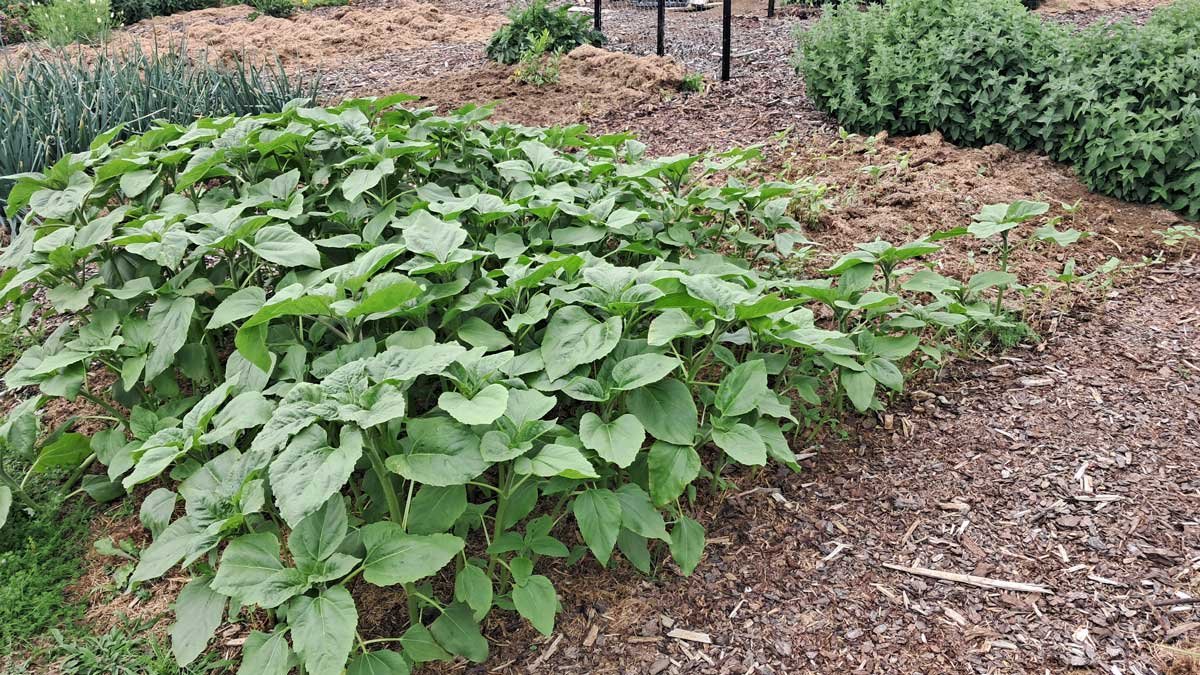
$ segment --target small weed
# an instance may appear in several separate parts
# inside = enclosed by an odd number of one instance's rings
[[[1164,246],[1172,248],[1178,247],[1180,257],[1184,256],[1185,252],[1191,243],[1194,242],[1200,245],[1200,235],[1195,226],[1187,225],[1174,225],[1165,230],[1157,233],[1162,236]]]
[[[169,649],[162,640],[151,632],[158,620],[124,621],[104,635],[70,638],[55,630],[50,631],[55,643],[52,656],[59,661],[59,671],[65,675],[139,675],[152,673],[156,675],[185,675],[213,671],[223,666],[213,654],[203,655],[200,661],[183,668],[179,667]]]
[[[528,48],[522,55],[513,76],[518,81],[538,87],[558,83],[562,53],[556,51],[550,52],[551,37],[549,31],[543,30],[540,36],[534,39]]]
[[[698,73],[688,73],[680,83],[679,87],[680,91],[697,93],[703,91],[704,87],[704,78],[702,74]]]

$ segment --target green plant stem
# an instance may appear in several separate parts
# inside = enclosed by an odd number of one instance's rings
[[[379,482],[387,504],[391,521],[403,525],[405,517],[405,512],[401,505],[389,472],[382,457],[374,444],[368,444],[365,450],[372,468]],[[416,601],[415,588],[411,582],[404,585],[410,622],[414,624],[419,622],[419,608]],[[382,432],[376,432],[375,437],[382,439]]]
[[[42,510],[28,495],[24,490],[20,484],[15,481],[0,465],[0,484],[7,486],[18,499],[28,507],[36,511]]]
[[[81,390],[79,395],[86,400],[104,409],[112,415],[125,427],[129,429],[129,423],[127,415],[108,403],[91,394],[85,390]]]

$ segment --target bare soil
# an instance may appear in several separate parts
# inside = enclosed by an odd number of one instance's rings
[[[514,75],[514,68],[489,62],[468,70],[400,84],[398,89],[423,97],[419,105],[434,105],[444,111],[462,106],[465,101],[494,102],[496,117],[531,125],[561,124],[565,120],[594,118],[619,110],[652,108],[677,90],[687,72],[674,60],[653,56],[638,56],[581,45],[561,59],[558,83],[539,87],[519,81]]]
[[[363,9],[353,6],[301,11],[286,19],[260,15],[250,19],[255,10],[244,5],[205,9],[149,19],[129,27],[114,40],[114,47],[133,41],[146,48],[185,41],[191,53],[207,52],[210,58],[227,63],[236,62],[271,63],[277,59],[289,70],[321,71],[342,69],[360,61],[369,61],[388,53],[425,48],[435,44],[482,43],[500,26],[503,17],[449,13],[435,4],[405,0],[395,0],[386,7]]]
[[[1150,9],[1170,4],[1171,0],[1046,0],[1036,9],[1041,14],[1055,14],[1079,12],[1106,12]]]

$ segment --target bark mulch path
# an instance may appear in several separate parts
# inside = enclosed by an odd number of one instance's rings
[[[529,631],[520,631],[495,662],[513,659],[509,673],[532,665],[553,673],[789,673],[842,671],[900,673],[1062,672],[1079,667],[1107,673],[1152,673],[1166,666],[1169,653],[1159,647],[1200,639],[1200,604],[1167,604],[1200,593],[1200,266],[1158,268],[1086,314],[1063,317],[1044,344],[955,368],[926,389],[911,392],[894,416],[854,424],[849,440],[822,447],[801,474],[745,480],[748,490],[702,503],[711,543],[696,575],[645,580],[621,571],[557,574],[565,610],[559,621],[562,638],[528,651]],[[1019,593],[940,581],[885,568],[888,563],[1048,586],[1054,594]],[[669,637],[674,627],[705,633],[713,645]]]

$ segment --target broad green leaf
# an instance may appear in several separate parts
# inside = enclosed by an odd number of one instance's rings
[[[413,280],[400,276],[396,281],[381,288],[371,290],[368,295],[350,309],[346,314],[347,319],[378,314],[383,315],[393,312],[424,293],[424,287]]]
[[[700,458],[692,447],[679,445],[658,441],[653,444],[650,450],[647,463],[649,474],[650,493],[655,504],[661,506],[668,504],[678,498],[687,486],[697,477],[700,467]]]
[[[685,576],[690,576],[700,562],[705,544],[705,535],[703,527],[696,521],[682,514],[672,529],[670,537],[670,550],[673,558]]]
[[[437,486],[461,485],[475,478],[486,470],[489,464],[483,460],[479,447],[481,439],[469,428],[447,417],[416,418],[408,420],[408,436],[413,442],[412,451],[407,454],[394,455],[384,460],[388,469],[418,483]]]
[[[190,297],[164,297],[160,296],[150,308],[147,320],[154,337],[152,350],[146,363],[144,373],[144,381],[148,383],[172,366],[175,356],[186,342],[190,324],[195,308],[195,300]]]
[[[480,664],[487,660],[489,649],[488,642],[482,635],[478,624],[474,619],[471,609],[465,604],[456,602],[446,607],[439,618],[430,625],[429,631],[441,646],[450,652]]]
[[[296,436],[287,447],[271,464],[269,472],[272,488],[280,513],[288,524],[293,527],[319,508],[345,485],[363,452],[363,440],[361,432],[351,426],[342,427],[340,442],[337,448],[329,447],[325,432],[319,425],[313,425]]]
[[[617,541],[617,547],[628,562],[644,574],[649,574],[652,566],[651,556],[647,544],[647,538],[633,532],[623,527]]]
[[[621,361],[613,367],[610,377],[613,389],[621,391],[633,390],[662,380],[679,366],[680,362],[676,358],[659,354],[649,353],[632,356]]]
[[[616,490],[616,495],[621,507],[621,523],[623,528],[643,537],[661,540],[665,542],[669,540],[664,519],[651,501],[650,496],[636,484],[627,483]]]
[[[507,336],[478,317],[472,317],[463,323],[457,332],[458,338],[474,347],[483,348],[490,352],[509,348],[512,344]]]
[[[553,632],[558,603],[555,590],[549,579],[541,575],[532,575],[522,583],[517,584],[512,592],[512,600],[519,614],[528,620],[542,635],[550,636]]]
[[[638,418],[630,414],[623,414],[615,420],[607,423],[594,413],[588,411],[580,418],[579,427],[580,438],[586,448],[593,450],[602,458],[622,468],[626,468],[633,462],[645,441],[645,430]]]
[[[717,390],[714,404],[725,417],[734,417],[745,414],[755,409],[760,398],[768,391],[766,365],[764,361],[757,359],[739,364],[724,376]]]
[[[131,581],[144,581],[157,578],[191,554],[208,549],[217,544],[218,538],[201,530],[190,517],[184,516],[170,524],[141,554],[138,564],[130,578]]]
[[[614,349],[620,339],[623,325],[621,317],[611,317],[603,322],[596,320],[582,306],[570,305],[557,310],[550,320],[542,339],[541,353],[546,367],[547,376],[553,380],[565,376],[578,366],[591,363],[604,357]]]
[[[648,329],[647,341],[650,346],[660,346],[665,345],[680,337],[697,337],[708,334],[715,326],[701,328],[683,310],[676,308],[671,308],[658,315],[652,320]]]
[[[90,439],[82,434],[74,433],[65,433],[52,443],[44,447],[31,467],[32,472],[40,473],[53,469],[75,469],[92,453]]]
[[[713,442],[729,456],[740,464],[758,466],[765,465],[767,456],[767,448],[761,437],[754,428],[744,423],[737,423],[726,429],[721,429],[714,426],[712,433]]]
[[[76,171],[70,175],[67,186],[61,190],[52,188],[44,188],[33,193],[29,201],[29,207],[35,213],[44,218],[65,219],[83,205],[94,184],[92,179],[82,171]]]
[[[465,486],[459,485],[441,487],[429,485],[422,485],[415,494],[410,504],[408,525],[408,531],[413,534],[431,534],[448,531],[467,508],[467,499]]]
[[[400,653],[388,650],[378,650],[359,655],[352,659],[347,670],[347,675],[410,675],[411,669],[408,663]]]
[[[427,628],[420,624],[412,624],[401,637],[400,641],[406,656],[416,663],[422,663],[434,661],[448,661],[454,658],[441,647]]]
[[[222,554],[216,575],[212,582],[212,589],[247,604],[279,604],[267,601],[268,591],[267,587],[284,568],[280,556],[280,542],[273,533],[255,533],[243,535],[232,540]]]
[[[254,315],[266,302],[266,293],[261,287],[252,286],[237,291],[226,298],[216,307],[210,320],[206,326],[206,330],[213,330]]]
[[[864,364],[866,373],[870,375],[877,382],[887,387],[896,391],[903,391],[904,376],[894,363],[884,358],[868,359]]]
[[[876,383],[875,379],[867,373],[843,368],[840,371],[840,382],[848,397],[852,403],[859,412],[865,412],[870,406],[873,400]]]
[[[475,618],[482,619],[490,610],[493,603],[493,590],[492,581],[484,571],[478,567],[468,564],[456,573],[454,591],[456,600],[466,603],[473,610]]]
[[[322,590],[316,597],[300,596],[289,606],[288,617],[294,648],[301,658],[309,675],[342,675],[355,639],[358,617],[354,601],[349,592],[343,586],[335,586]]]
[[[620,530],[622,519],[621,503],[616,494],[606,489],[590,489],[577,496],[573,503],[573,512],[580,532],[586,544],[600,563],[606,566],[609,560]]]
[[[594,478],[599,477],[592,465],[578,449],[570,446],[552,443],[546,445],[533,457],[518,457],[513,467],[517,473],[548,477],[560,476],[573,479]]]
[[[262,228],[255,233],[254,243],[250,248],[264,259],[284,267],[292,267],[303,266],[313,268],[321,268],[320,250],[310,241],[284,225],[273,225]]]
[[[341,495],[335,493],[318,509],[305,517],[291,533],[288,539],[288,548],[294,556],[298,566],[309,565],[325,560],[337,552],[348,531],[348,522],[345,506]]]
[[[399,524],[387,521],[366,525],[360,531],[367,555],[363,565],[363,578],[370,583],[381,586],[409,583],[425,578],[435,573],[451,561],[464,547],[463,539],[447,534],[417,535],[406,534]]]
[[[171,648],[178,664],[182,667],[194,661],[204,650],[220,624],[224,614],[227,598],[211,589],[211,577],[196,577],[183,587],[175,602],[176,622],[170,627]]]
[[[292,666],[292,653],[286,639],[286,630],[278,628],[268,635],[254,630],[247,638],[243,648],[243,659],[237,675],[287,675]]]
[[[698,427],[698,412],[690,390],[683,382],[673,378],[669,378],[629,392],[626,399],[626,407],[642,424],[651,435],[660,440],[675,444],[688,445],[694,442]]]
[[[503,385],[495,383],[487,386],[475,394],[474,398],[468,398],[456,392],[448,391],[441,394],[438,399],[438,405],[458,421],[468,425],[482,425],[492,423],[503,415],[507,407],[509,392]]]

